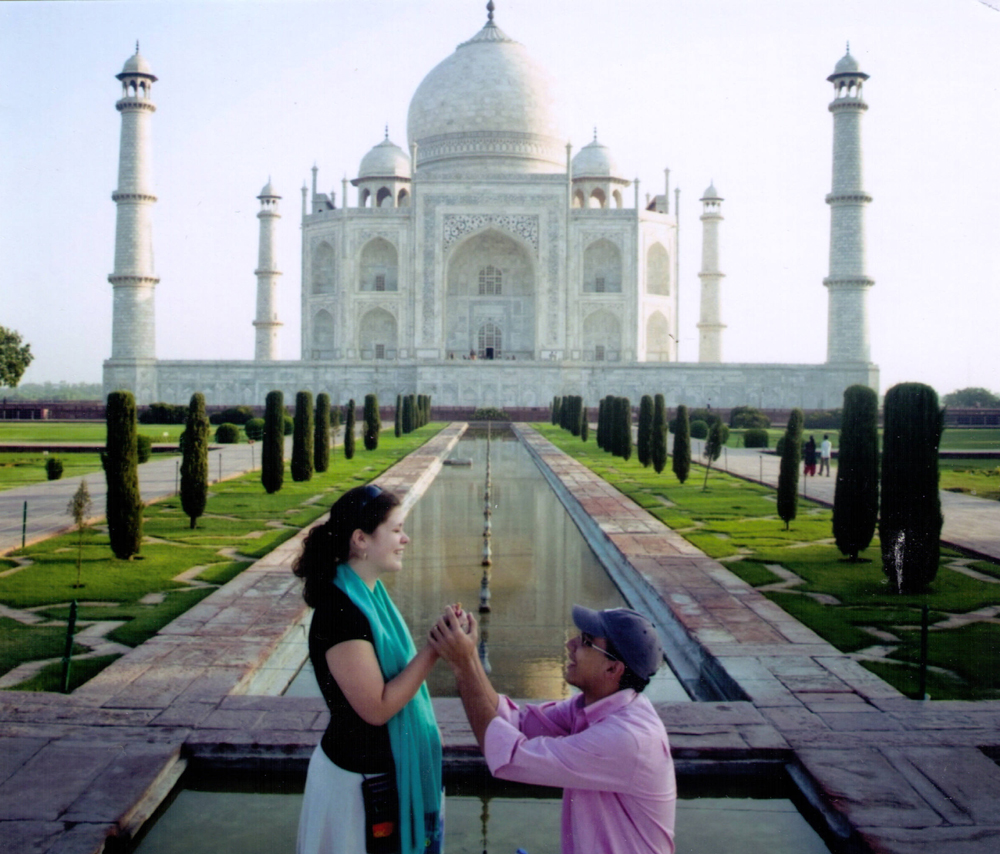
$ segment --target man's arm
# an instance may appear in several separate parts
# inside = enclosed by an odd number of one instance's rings
[[[430,631],[429,640],[431,647],[452,667],[465,712],[480,748],[484,748],[485,734],[490,723],[497,715],[499,696],[491,684],[479,658],[476,643],[478,636],[478,626],[472,614],[468,614],[469,626],[468,633],[462,628],[453,607],[449,607],[439,621]]]

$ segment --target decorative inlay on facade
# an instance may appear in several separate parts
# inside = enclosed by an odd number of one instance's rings
[[[539,216],[535,215],[475,214],[445,214],[443,222],[443,248],[447,250],[457,240],[465,235],[482,229],[491,225],[501,228],[527,241],[538,255]]]
[[[159,200],[155,195],[143,193],[133,193],[114,191],[111,197],[114,202],[123,201],[133,201],[154,203]]]
[[[354,233],[355,248],[362,247],[372,239],[381,238],[391,243],[398,249],[400,242],[400,237],[399,233],[381,229],[363,229]]]

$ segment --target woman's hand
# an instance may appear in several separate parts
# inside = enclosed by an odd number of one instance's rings
[[[476,646],[478,639],[478,626],[474,616],[468,612],[458,610],[456,606],[449,606],[436,624],[429,632],[428,639],[431,648],[441,657],[453,666],[468,656],[476,657]]]

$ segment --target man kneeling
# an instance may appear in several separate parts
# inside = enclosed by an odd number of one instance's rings
[[[449,608],[430,632],[431,647],[452,666],[465,711],[491,773],[500,779],[563,788],[562,854],[673,854],[676,786],[667,733],[651,703],[641,693],[662,662],[663,654],[653,625],[639,613],[623,608],[595,611],[575,605],[571,614],[580,634],[569,641],[565,680],[581,692],[569,699],[521,708],[494,690],[477,655],[478,627],[474,616]]]

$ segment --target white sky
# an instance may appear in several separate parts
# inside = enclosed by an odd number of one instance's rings
[[[628,178],[639,177],[641,194],[662,192],[664,166],[681,192],[681,360],[696,361],[701,237],[699,197],[712,179],[724,198],[721,248],[725,361],[798,363],[825,361],[828,251],[832,136],[830,75],[847,42],[870,78],[865,87],[865,187],[872,196],[867,227],[872,357],[882,370],[882,392],[899,381],[926,381],[942,393],[970,385],[1000,390],[997,323],[1000,318],[1000,19],[995,0],[649,0],[497,0],[496,22],[549,69],[573,151],[591,141],[594,125]],[[485,3],[478,0],[248,0],[0,2],[0,258],[3,272],[0,324],[21,331],[36,356],[23,381],[99,381],[110,347],[113,253],[119,129],[117,74],[138,41],[159,82],[153,86],[154,234],[158,358],[168,359],[253,358],[259,191],[270,177],[283,197],[278,250],[282,358],[299,358],[300,190],[317,163],[321,191],[339,190],[389,125],[390,138],[405,149],[407,105],[424,75],[485,23]]]

